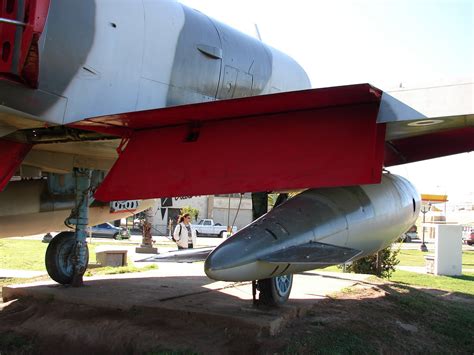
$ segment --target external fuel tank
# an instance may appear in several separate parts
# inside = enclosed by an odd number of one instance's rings
[[[420,209],[420,196],[412,184],[404,178],[391,174],[384,174],[380,184],[330,188],[310,189],[305,191],[272,210],[225,241],[210,254],[205,263],[205,272],[211,279],[229,281],[242,281],[263,279],[286,274],[290,274],[351,261],[364,256],[372,254],[386,247],[414,224]]]

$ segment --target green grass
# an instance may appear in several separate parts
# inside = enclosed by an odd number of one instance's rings
[[[404,314],[408,317],[414,319],[424,314],[424,325],[430,329],[433,333],[442,337],[445,348],[455,353],[459,351],[471,353],[474,345],[474,338],[463,330],[474,328],[474,307],[472,303],[458,302],[453,302],[428,293],[419,291],[409,287],[405,287],[405,292],[400,293],[392,292],[390,294],[391,299],[396,302],[396,308],[397,314]],[[474,275],[471,275],[471,280],[466,282],[472,282]]]
[[[331,328],[331,331],[318,331],[316,336],[309,335],[304,337],[296,338],[290,343],[284,351],[283,354],[302,354],[306,353],[317,354],[378,354],[377,350],[373,347],[371,343],[366,341],[363,334],[355,334],[351,331],[346,329],[338,329],[334,332]]]
[[[39,240],[34,240],[10,239],[0,239],[0,269],[21,270],[46,271],[44,262],[45,254],[48,245],[47,243],[43,243]],[[105,241],[94,242],[92,243],[88,243],[89,251],[89,264],[96,264],[96,257],[95,253],[96,247],[102,246],[112,243]],[[137,246],[137,244],[119,242],[121,243],[113,243],[114,246]],[[168,247],[171,245],[159,245],[154,244],[155,247]]]
[[[460,276],[440,276],[411,272],[400,270],[396,270],[392,275],[390,281],[408,285],[413,285],[454,292],[462,293],[468,295],[474,296],[474,273],[467,273]]]
[[[399,253],[398,257],[400,261],[400,266],[426,266],[424,256],[426,255],[435,254],[430,252],[426,253],[419,250],[405,250],[401,249]],[[463,250],[462,255],[462,268],[474,269],[474,250]]]
[[[418,286],[465,294],[466,295],[474,296],[474,272],[464,272],[463,275],[454,277],[446,276],[440,276],[411,272],[400,270],[396,270],[391,276],[390,281],[406,285]],[[416,250],[400,250],[398,257],[402,266],[426,266],[424,255],[429,254]],[[462,265],[463,269],[474,269],[474,250],[463,250],[462,257]],[[342,272],[341,268],[336,266],[332,266],[321,270],[335,272]]]
[[[39,240],[0,239],[0,269],[34,270],[35,271],[46,271],[44,261],[46,249],[48,245],[47,243],[43,243]],[[88,244],[89,248],[89,263],[96,263],[95,252],[96,244]]]
[[[310,311],[304,323],[305,332],[288,329],[290,339],[284,349],[274,353],[291,354],[365,354],[398,353],[471,354],[474,347],[474,339],[468,331],[474,327],[474,304],[470,302],[459,302],[422,291],[407,285],[397,284],[382,284],[378,283],[378,287],[385,291],[385,295],[381,297],[364,297],[364,291],[353,289],[353,294],[360,292],[361,297],[347,298],[343,292]],[[397,325],[397,321],[414,326],[418,329],[414,332],[404,331]]]
[[[40,241],[27,240],[0,239],[0,269],[9,269],[30,270],[41,271],[45,270],[44,259],[45,251],[46,253],[47,244]]]

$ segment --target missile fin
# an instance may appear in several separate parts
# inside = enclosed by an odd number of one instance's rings
[[[344,263],[349,261],[360,254],[362,251],[355,249],[317,242],[311,242],[306,244],[296,246],[292,246],[275,252],[263,257],[259,258],[260,261],[276,264],[286,263],[299,264],[331,265]]]
[[[207,247],[205,248],[197,248],[182,250],[174,251],[160,254],[149,257],[144,259],[138,260],[138,262],[193,262],[204,261],[210,253],[215,247]]]

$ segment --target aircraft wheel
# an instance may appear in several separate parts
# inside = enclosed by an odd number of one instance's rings
[[[291,274],[289,275],[284,275],[262,280],[258,280],[258,288],[260,292],[259,297],[259,303],[265,305],[276,306],[284,304],[288,299],[291,291],[293,280],[293,275]]]
[[[61,232],[52,239],[47,248],[45,258],[46,269],[50,277],[55,281],[61,284],[69,284],[73,281],[74,267],[72,258],[73,254],[73,250],[75,243],[74,232]],[[86,247],[86,266],[89,259],[89,254],[88,247]]]

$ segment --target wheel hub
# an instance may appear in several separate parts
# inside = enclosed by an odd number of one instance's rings
[[[291,279],[292,275],[281,275],[283,276],[279,276],[275,277],[275,287],[277,292],[279,296],[286,296],[290,291],[291,287]]]

